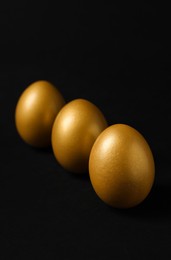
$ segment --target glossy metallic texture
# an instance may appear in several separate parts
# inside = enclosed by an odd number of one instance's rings
[[[145,199],[151,190],[154,181],[155,171],[155,166],[152,153],[148,144],[142,135],[137,130],[127,125],[121,124],[117,124],[109,127],[102,132],[97,139],[92,148],[90,156],[89,165],[90,180],[94,189],[97,194],[103,201],[111,206],[118,208],[129,208],[137,205]]]
[[[95,105],[88,101],[83,99],[77,99],[70,102],[63,107],[55,120],[54,125],[52,131],[52,146],[54,153],[57,160],[64,168],[72,172],[79,173],[83,173],[88,171],[88,167],[89,155],[93,144],[98,136],[107,126],[107,122],[102,113]]]
[[[36,81],[26,88],[20,97],[17,104],[15,113],[15,117],[16,127],[21,138],[27,143],[33,146],[38,147],[43,147],[47,146],[51,144],[51,132],[54,121],[56,116],[62,107],[65,103],[64,99],[58,89],[49,82],[41,80],[42,81]]]

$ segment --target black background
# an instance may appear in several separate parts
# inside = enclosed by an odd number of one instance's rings
[[[139,1],[135,4],[110,4],[106,1],[101,3],[73,2],[68,3],[63,1],[62,4],[44,1],[39,2],[31,1],[5,2],[0,9],[0,148],[1,152],[0,183],[0,259],[124,259],[171,259],[171,209],[170,144],[170,100],[171,72],[170,25],[168,8]],[[142,204],[135,208],[127,210],[119,210],[108,207],[96,196],[90,183],[88,176],[76,176],[63,170],[55,159],[51,149],[34,149],[25,144],[18,135],[15,128],[14,116],[16,103],[23,90],[32,82],[41,79],[49,80],[59,88],[67,102],[76,98],[85,98],[96,104],[103,112],[110,124],[119,123],[125,123],[134,127],[142,133],[150,145],[154,155],[156,166],[156,177],[154,186],[149,196]]]

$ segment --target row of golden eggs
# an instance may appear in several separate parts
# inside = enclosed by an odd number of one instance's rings
[[[64,99],[61,93],[54,85],[47,81],[37,81],[28,86],[21,95],[16,106],[15,117],[16,127],[21,138],[27,143],[36,147],[44,147],[51,144],[55,156],[60,165],[69,171],[76,173],[80,173],[89,172],[91,183],[97,195],[107,204],[119,208],[127,208],[135,206],[142,202],[148,195],[153,185],[155,173],[155,168],[153,156],[150,147],[142,135],[136,130],[130,126],[123,124],[116,124],[109,127],[103,114],[97,106],[84,99],[76,99],[66,104]]]

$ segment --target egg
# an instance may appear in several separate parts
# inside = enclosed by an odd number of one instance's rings
[[[141,134],[137,130],[130,126],[123,124],[115,124],[107,128],[99,135],[94,144],[90,153],[89,166],[90,181],[96,193],[102,201],[113,207],[120,208],[128,208],[133,207],[141,203],[148,195],[154,183],[155,171],[155,166],[152,152],[147,142]]]
[[[107,126],[107,122],[104,116],[100,110],[92,103],[87,100],[83,99],[75,99],[64,106],[59,113],[56,118],[53,126],[52,133],[52,146],[54,154],[59,164],[67,170],[72,172],[79,173],[83,173],[88,171],[88,167],[89,155],[93,144],[98,136]]]
[[[44,80],[40,80],[33,83],[27,87],[21,95],[18,101],[15,112],[15,121],[17,130],[20,136],[26,143],[35,147],[43,147],[51,145],[51,133],[53,124],[57,114],[65,103],[63,96],[55,86],[49,82]]]

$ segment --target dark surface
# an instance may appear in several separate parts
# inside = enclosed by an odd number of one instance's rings
[[[163,11],[161,7],[153,6],[142,3],[136,6],[114,6],[106,4],[94,6],[70,4],[69,6],[54,6],[43,1],[38,5],[31,1],[26,1],[16,5],[4,5],[0,12],[0,28],[1,32],[0,55],[0,142],[1,151],[0,186],[0,259],[134,259],[171,259],[171,184],[170,161],[170,140],[171,128],[170,124],[171,76],[171,53],[168,33],[170,24],[166,13],[167,8]],[[142,133],[150,145],[154,155],[156,166],[156,177],[154,186],[149,196],[142,204],[135,208],[127,210],[119,210],[108,207],[96,196],[90,183],[88,175],[78,176],[67,172],[58,164],[53,155],[51,148],[45,149],[34,149],[24,143],[17,134],[15,127],[14,116],[16,103],[23,90],[32,82],[40,79],[45,79],[50,81],[58,87],[67,101],[77,98],[85,98],[91,101],[101,109],[110,124],[119,123],[125,123],[134,127]]]

